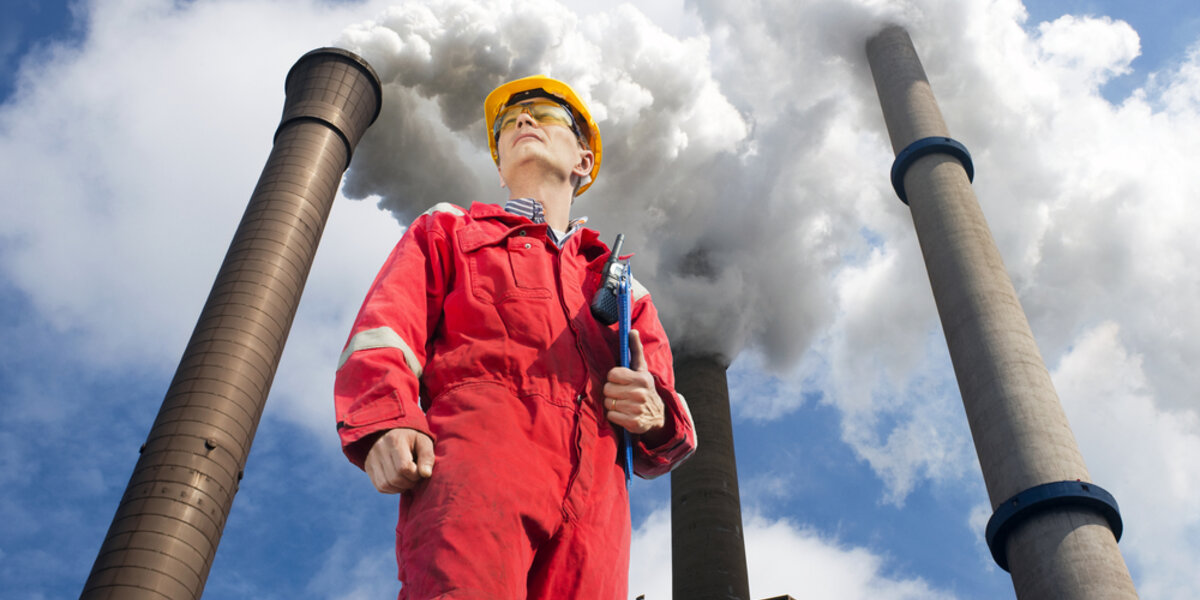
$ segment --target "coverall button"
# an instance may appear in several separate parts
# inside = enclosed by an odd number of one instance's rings
[[[525,249],[529,249],[533,246],[529,243],[526,243],[524,246]]]
[[[519,236],[525,236],[527,235],[527,231],[525,230],[520,230],[518,233]]]

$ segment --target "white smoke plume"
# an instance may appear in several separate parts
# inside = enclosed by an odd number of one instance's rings
[[[789,114],[790,127],[775,127],[776,115],[767,114],[769,127],[757,131],[754,119],[732,104],[710,69],[710,40],[705,35],[677,40],[629,5],[583,19],[555,1],[472,3],[450,0],[428,4],[400,4],[373,21],[347,29],[339,43],[364,55],[386,83],[384,115],[363,142],[344,190],[351,197],[377,196],[403,223],[436,202],[502,201],[488,157],[480,99],[502,81],[542,72],[569,82],[590,106],[605,142],[599,182],[577,201],[576,214],[587,214],[606,236],[626,232],[637,275],[651,287],[677,349],[720,355],[730,361],[746,343],[761,346],[777,367],[795,362],[820,322],[832,313],[827,273],[836,257],[826,212],[806,210],[821,190],[788,179],[788,168],[816,147],[776,154],[775,148],[820,137],[832,107],[821,107],[816,114]]]

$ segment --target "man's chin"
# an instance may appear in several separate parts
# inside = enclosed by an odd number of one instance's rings
[[[535,164],[541,165],[552,164],[554,159],[542,146],[534,144],[522,144],[514,147],[511,158],[509,158],[510,164],[517,167],[527,168]]]

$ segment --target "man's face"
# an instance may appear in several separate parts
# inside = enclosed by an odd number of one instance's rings
[[[540,168],[558,171],[568,178],[573,174],[581,177],[591,172],[593,153],[582,148],[571,126],[570,116],[562,106],[546,98],[532,98],[513,105],[500,113],[496,126],[500,130],[496,148],[500,159],[498,167],[502,180],[507,179],[523,168]]]

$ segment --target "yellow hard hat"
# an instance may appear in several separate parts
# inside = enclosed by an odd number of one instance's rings
[[[602,155],[602,145],[599,131],[586,106],[570,86],[563,82],[541,75],[522,78],[505,83],[494,89],[485,99],[485,127],[487,131],[490,151],[494,161],[498,164],[499,160],[496,139],[493,135],[493,126],[496,118],[514,95],[538,89],[561,100],[571,107],[580,130],[587,138],[588,145],[594,154],[594,160],[589,181],[580,187],[576,195],[582,194],[594,182],[600,167]]]

